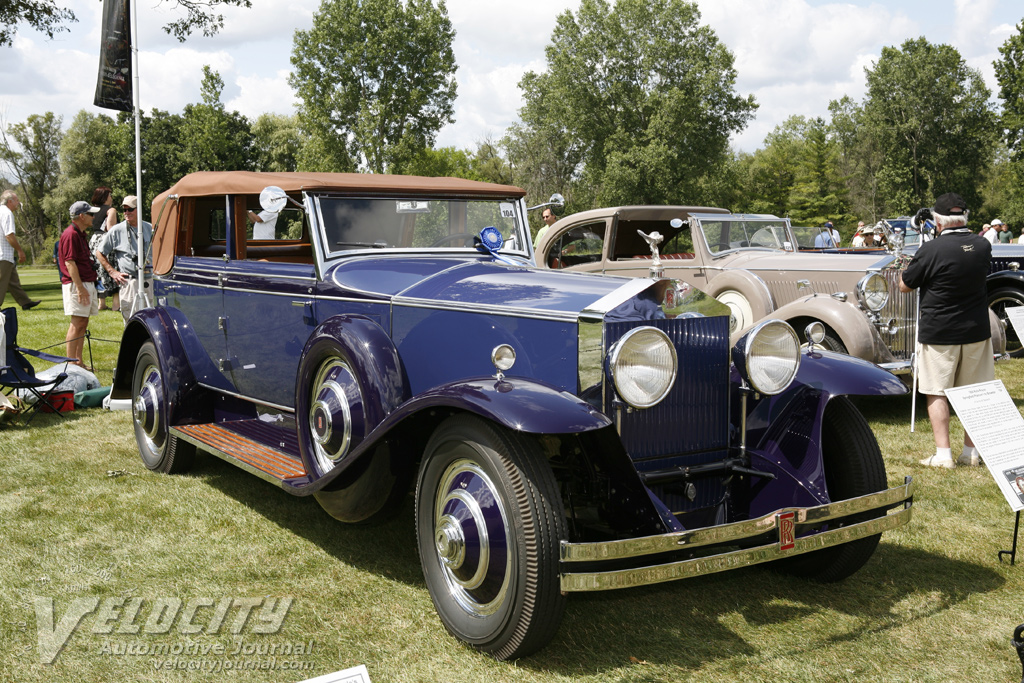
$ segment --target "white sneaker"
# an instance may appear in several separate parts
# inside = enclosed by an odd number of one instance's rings
[[[920,464],[927,466],[951,469],[955,468],[955,464],[951,457],[947,458],[940,458],[933,454],[932,456],[919,460]]]
[[[968,455],[961,453],[956,462],[961,465],[976,467],[981,466],[981,459],[979,454],[976,451],[973,455]]]

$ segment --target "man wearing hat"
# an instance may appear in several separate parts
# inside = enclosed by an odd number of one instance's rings
[[[77,201],[70,206],[71,223],[60,236],[58,246],[58,262],[65,266],[61,271],[64,311],[71,319],[66,339],[66,356],[77,359],[76,364],[91,370],[82,361],[85,334],[88,327],[89,317],[97,313],[99,302],[95,285],[97,274],[93,267],[86,237],[87,231],[91,229],[94,215],[100,210],[84,201]]]
[[[874,226],[866,226],[862,220],[858,226],[858,231],[853,240],[851,245],[855,248],[861,248],[874,246],[873,238],[874,238]]]
[[[994,380],[994,363],[986,291],[992,248],[986,238],[971,233],[967,227],[968,212],[962,198],[953,192],[939,196],[931,213],[937,232],[936,238],[922,244],[902,275],[900,290],[906,293],[920,288],[920,311],[917,349],[919,389],[925,395],[936,448],[935,454],[920,461],[924,465],[947,468],[954,468],[949,432],[950,408],[944,392],[948,388]],[[956,462],[960,464],[978,466],[981,458],[966,432],[964,447]]]
[[[125,215],[125,220],[114,225],[108,232],[96,251],[97,260],[121,288],[120,308],[125,324],[134,312],[136,295],[143,284],[144,274],[138,271],[138,241],[139,237],[137,197],[129,194],[122,202],[122,210]],[[148,263],[151,247],[152,224],[143,221],[142,229],[143,237],[143,247]]]
[[[1003,225],[1001,220],[997,218],[992,222],[989,230],[984,233],[984,237],[988,240],[990,244],[996,244],[999,240],[999,236]]]

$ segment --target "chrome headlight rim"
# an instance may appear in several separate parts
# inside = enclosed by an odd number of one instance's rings
[[[750,330],[741,340],[742,360],[738,365],[744,379],[749,382],[753,389],[759,393],[767,395],[777,395],[786,390],[793,382],[799,369],[801,358],[799,338],[793,327],[783,320],[772,319],[761,322]],[[780,333],[789,340],[789,356],[791,366],[781,379],[772,382],[751,363],[759,358],[755,344],[765,335]]]
[[[889,285],[885,278],[878,273],[868,273],[858,281],[856,288],[856,293],[858,301],[865,309],[873,312],[877,312],[883,309],[888,302],[889,296]],[[879,292],[885,293],[879,297]]]
[[[666,333],[657,327],[649,326],[641,326],[628,330],[611,348],[608,358],[608,370],[618,397],[633,408],[644,409],[652,407],[664,400],[675,384],[678,374],[678,357],[675,347]],[[632,376],[619,366],[624,352],[636,343],[646,343],[639,337],[653,335],[664,347],[668,354],[671,366],[665,379],[661,381],[661,387],[656,391],[646,391],[626,383]],[[642,392],[647,398],[642,398],[637,392]]]

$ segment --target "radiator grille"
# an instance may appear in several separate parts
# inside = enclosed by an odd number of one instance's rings
[[[679,371],[675,384],[666,399],[652,408],[621,413],[620,436],[630,456],[636,460],[720,449],[728,446],[729,413],[729,340],[728,317],[716,316],[642,322],[608,323],[605,330],[608,348],[629,330],[641,325],[655,326],[664,331],[676,347],[679,361]],[[605,406],[612,408],[615,390],[609,380],[606,384]]]
[[[889,348],[893,356],[898,360],[909,360],[914,351],[916,339],[917,309],[917,297],[916,292],[904,293],[899,292],[899,284],[903,269],[884,269],[879,272],[887,280],[889,288],[889,299],[885,307],[880,311],[879,316],[883,323],[894,320],[898,328],[895,335],[889,335],[883,327],[881,336]]]

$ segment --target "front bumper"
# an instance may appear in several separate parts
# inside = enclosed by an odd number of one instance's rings
[[[561,542],[561,591],[566,592],[596,591],[625,588],[705,575],[780,559],[850,542],[902,526],[910,521],[913,496],[913,479],[906,476],[904,485],[860,497],[808,508],[785,508],[755,519],[681,532],[605,542],[583,543]],[[600,570],[601,563],[614,564],[665,553],[676,553],[717,545],[735,546],[774,532],[775,539],[770,543],[728,552],[714,553],[682,560],[632,568]],[[880,517],[798,537],[798,527],[818,526],[829,521],[874,511],[887,512]],[[591,570],[572,571],[583,563]]]

